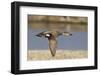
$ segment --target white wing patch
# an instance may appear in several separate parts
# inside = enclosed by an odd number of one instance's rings
[[[50,37],[50,34],[46,34],[47,37]]]

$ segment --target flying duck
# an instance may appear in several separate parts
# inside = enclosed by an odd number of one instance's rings
[[[43,32],[42,32],[36,35],[38,37],[43,37],[48,39],[49,43],[49,48],[51,52],[52,57],[54,57],[56,53],[57,43],[57,37],[62,35],[65,36],[69,36],[73,35],[68,32],[64,32],[54,31],[45,31]]]

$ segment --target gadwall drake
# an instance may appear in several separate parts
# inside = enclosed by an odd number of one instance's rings
[[[49,48],[51,52],[51,55],[54,57],[56,53],[57,43],[57,37],[62,35],[65,36],[69,36],[73,35],[68,32],[64,32],[54,31],[45,31],[43,32],[42,32],[36,35],[36,36],[41,37],[47,38],[49,41]]]

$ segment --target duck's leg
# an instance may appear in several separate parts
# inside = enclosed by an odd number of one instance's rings
[[[57,40],[55,39],[49,39],[49,48],[52,56],[54,57],[56,53],[57,44]]]

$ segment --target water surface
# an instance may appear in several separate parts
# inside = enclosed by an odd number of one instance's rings
[[[42,38],[35,36],[37,34],[46,30],[50,30],[53,29],[61,31],[67,31],[73,34],[72,35],[72,36],[67,37],[63,36],[58,37],[57,40],[58,42],[57,47],[58,49],[71,50],[87,50],[87,43],[88,45],[87,41],[88,43],[87,38],[88,40],[87,36],[88,38],[87,29],[87,25],[79,24],[61,24],[57,23],[49,24],[50,25],[46,26],[48,24],[44,23],[31,23],[33,24],[29,24],[28,29],[28,49],[31,50],[37,49],[40,50],[47,50],[48,48],[48,40],[46,38]]]

